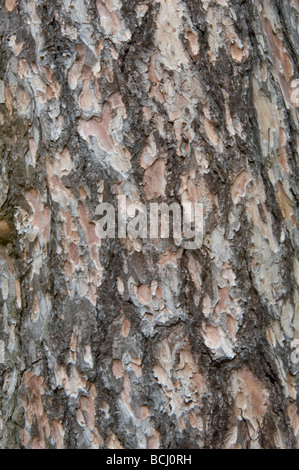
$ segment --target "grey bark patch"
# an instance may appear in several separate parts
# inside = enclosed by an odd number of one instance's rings
[[[0,104],[6,103],[5,102],[5,91],[4,84],[3,80],[0,80]]]

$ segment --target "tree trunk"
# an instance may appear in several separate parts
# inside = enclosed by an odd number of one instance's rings
[[[298,0],[138,0],[1,0],[1,44],[0,109],[1,149],[0,193],[0,444],[2,448],[135,448],[299,448],[298,381],[299,358],[298,223],[298,139],[299,71]],[[190,250],[178,238],[100,237],[95,209],[102,201],[116,206],[126,196],[126,203],[200,203],[204,209],[203,244]]]

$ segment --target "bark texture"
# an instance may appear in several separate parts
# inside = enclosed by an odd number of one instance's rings
[[[299,0],[1,0],[0,103],[1,160],[0,184],[0,447],[8,448],[299,448],[298,379],[299,359],[293,346],[299,338],[298,183],[298,37]],[[204,204],[204,240],[201,249],[187,250],[172,239],[99,239],[94,209],[101,200],[115,204],[124,194],[130,202],[199,202]]]

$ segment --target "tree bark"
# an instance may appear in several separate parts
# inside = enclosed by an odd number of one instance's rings
[[[1,33],[0,118],[1,140],[0,203],[0,448],[181,448],[299,448],[298,379],[299,308],[298,213],[298,93],[299,0],[138,0],[1,0]],[[143,238],[100,239],[96,222],[96,207],[101,201],[116,205],[122,196],[130,203],[202,203],[204,208],[204,238],[200,249],[185,249],[180,240]]]

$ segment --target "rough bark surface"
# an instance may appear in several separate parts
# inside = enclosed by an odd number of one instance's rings
[[[0,447],[8,448],[299,448],[298,379],[299,360],[293,346],[299,338],[298,183],[298,37],[299,0],[105,0],[1,0],[0,103],[1,158],[0,178]],[[123,194],[131,202],[200,202],[205,206],[203,247],[188,251],[172,239],[99,239],[94,208],[102,201],[115,204]]]

